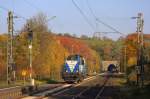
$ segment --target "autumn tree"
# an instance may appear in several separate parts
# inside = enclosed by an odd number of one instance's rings
[[[84,39],[84,40],[90,47],[98,52],[101,57],[102,60],[118,60],[119,62],[122,47],[123,45],[123,41],[124,40],[120,39],[116,41],[112,41],[114,40],[104,37],[106,38],[100,39],[93,38],[89,39]]]
[[[55,35],[48,31],[47,25],[46,16],[40,13],[36,16],[33,17],[27,21],[22,30],[25,32],[20,33],[17,39],[18,40],[16,44],[17,49],[16,50],[17,55],[16,57],[16,61],[18,69],[18,72],[19,74],[22,69],[29,69],[29,55],[28,44],[29,46],[28,37],[28,23],[30,27],[30,28],[33,32],[33,46],[32,50],[33,54],[32,54],[33,72],[34,78],[41,79],[61,79],[61,74],[62,66],[64,62],[65,57],[67,54],[67,52],[65,48],[59,43],[55,37]]]
[[[97,53],[97,52],[90,48],[85,42],[80,39],[75,38],[66,36],[57,36],[57,37],[60,42],[64,47],[66,49],[67,49],[70,54],[79,54],[83,56],[86,60],[88,71],[89,74],[92,74],[94,72],[99,72],[100,70],[100,57]]]
[[[135,66],[137,65],[138,53],[139,45],[138,41],[137,37],[138,39],[138,35],[137,33],[133,33],[127,36],[125,42],[127,51],[126,49],[126,51],[127,69],[128,75],[129,73],[129,78],[134,78],[132,77],[136,75],[135,70]],[[149,69],[148,59],[150,55],[149,56],[150,48],[149,50],[150,45],[149,41],[150,37],[150,35],[146,34],[143,35],[144,39],[144,45],[143,54],[143,58],[142,58],[144,62],[143,62],[145,69],[145,74],[146,74],[148,75],[150,68]],[[149,77],[145,75],[145,78],[147,78]],[[136,80],[136,78],[135,78],[131,80]]]
[[[7,63],[6,65],[7,57],[7,47],[6,49],[7,41],[7,35],[1,34],[0,37],[0,80],[6,80],[6,76],[7,68],[6,69]]]

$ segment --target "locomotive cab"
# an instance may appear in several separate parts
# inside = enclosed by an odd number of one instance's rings
[[[62,75],[62,79],[63,77],[64,81],[69,82],[74,82],[78,81],[76,82],[80,81],[85,78],[86,70],[85,60],[82,56],[78,55],[72,55],[68,56],[65,62],[63,71]]]

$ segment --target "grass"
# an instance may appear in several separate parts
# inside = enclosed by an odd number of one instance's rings
[[[122,78],[118,79],[117,80],[116,78],[115,83],[116,81],[118,86],[124,86],[122,85],[126,83],[126,79]]]
[[[130,99],[134,99],[132,98],[137,99],[149,99],[150,97],[150,87],[147,86],[143,88],[133,88],[128,92],[131,94],[128,94],[128,98]]]
[[[48,82],[46,83],[51,84],[57,84],[58,82],[58,81],[50,79],[46,81]]]
[[[51,84],[56,84],[60,82],[61,82],[61,81],[50,79],[44,79],[42,80],[38,80],[37,82],[38,84],[42,83]]]
[[[146,86],[142,88],[138,88],[137,86],[125,86],[125,87],[121,89],[121,97],[125,97],[120,99],[150,99],[150,84],[148,85],[146,85]]]
[[[5,88],[7,88],[17,86],[25,86],[23,85],[27,86],[25,85],[30,85],[30,81],[28,80],[25,81],[25,84],[23,80],[19,80],[14,83],[8,85],[6,81],[0,81],[0,89]],[[56,84],[60,82],[62,81],[60,81],[49,79],[44,79],[42,80],[35,80],[35,84],[37,85],[50,84]]]
[[[8,85],[6,81],[0,81],[0,88],[6,88],[10,87],[19,86],[23,85],[23,82],[19,82],[21,81],[13,83]]]
[[[115,96],[119,96],[116,98],[116,97],[112,99],[150,99],[150,83],[146,85],[142,88],[137,87],[136,85],[132,85],[128,83],[127,84],[127,80],[123,78],[119,78],[121,79],[115,79],[114,83],[116,86],[120,86],[120,92]]]
[[[20,81],[17,81],[8,85],[6,81],[0,81],[0,89],[5,88],[13,87],[18,86],[25,86],[30,85],[30,81],[29,80],[24,82],[23,80],[18,80]],[[35,80],[35,84],[42,85],[42,84],[46,84],[48,82],[44,80]]]

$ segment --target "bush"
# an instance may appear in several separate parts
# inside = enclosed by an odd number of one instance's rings
[[[59,83],[55,80],[50,79],[46,81],[48,82],[46,83],[50,84],[54,84]]]

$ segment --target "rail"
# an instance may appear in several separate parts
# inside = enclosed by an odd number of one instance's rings
[[[95,86],[101,86],[100,90],[97,92],[97,94],[94,99],[99,99],[99,98],[103,92],[105,88],[105,86],[107,83],[109,79],[109,76],[106,76],[102,85],[99,84]],[[84,93],[86,93],[88,91],[92,90],[92,87],[90,86],[88,87],[87,88],[83,90],[72,98],[73,99],[81,99],[79,98],[83,99],[81,98],[84,97]]]
[[[3,89],[0,90],[0,99],[17,99],[22,97],[23,95],[21,89],[22,88],[18,86],[18,87],[7,88]]]

